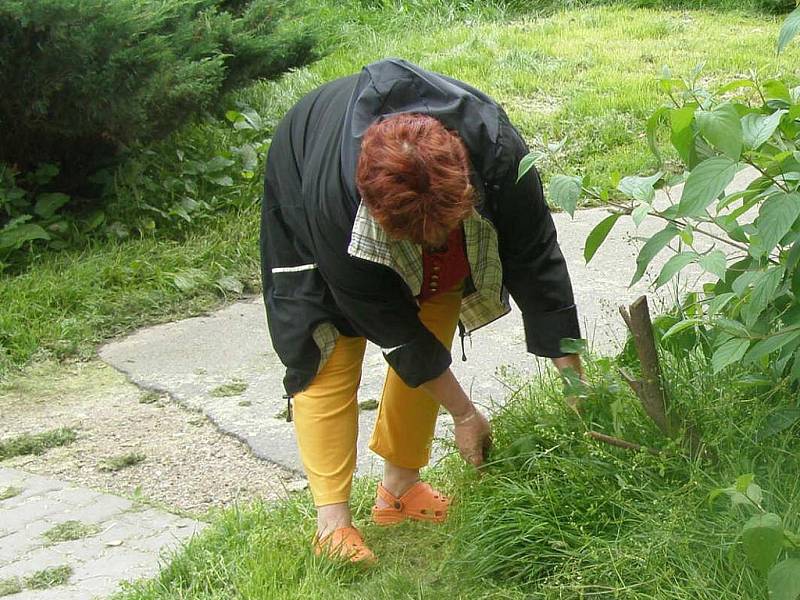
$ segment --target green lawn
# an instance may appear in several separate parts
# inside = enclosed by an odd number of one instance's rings
[[[506,21],[468,13],[427,19],[393,14],[383,25],[375,14],[361,22],[354,12],[331,43],[340,45],[330,55],[310,67],[288,74],[279,81],[258,83],[228,98],[228,108],[251,106],[263,116],[268,130],[301,95],[324,81],[357,71],[362,65],[385,56],[400,56],[474,84],[499,99],[534,148],[566,139],[556,158],[563,169],[600,178],[643,171],[654,167],[643,136],[645,117],[664,100],[655,81],[665,63],[674,73],[687,75],[695,65],[705,62],[703,78],[722,82],[755,68],[763,79],[791,70],[800,57],[796,47],[777,59],[773,49],[779,25],[778,18],[734,13],[676,12],[607,7],[570,10],[547,16]],[[178,234],[169,229],[148,230],[149,212],[135,208],[146,204],[169,205],[162,188],[151,185],[177,173],[176,156],[181,151],[208,160],[238,142],[228,122],[208,120],[189,126],[119,171],[117,179],[119,198],[116,209],[129,220],[134,234],[124,242],[98,241],[83,250],[41,254],[22,274],[0,277],[0,374],[35,358],[91,355],[99,341],[146,324],[210,309],[237,295],[217,284],[224,276],[233,278],[257,290],[258,178],[213,191],[216,204],[238,206],[182,227]],[[543,164],[545,180],[558,169],[551,159]]]
[[[765,578],[748,565],[737,534],[753,510],[743,507],[732,511],[726,498],[708,501],[712,489],[729,486],[737,476],[752,472],[764,490],[763,507],[780,515],[795,532],[800,524],[800,453],[796,433],[787,431],[758,442],[754,437],[777,407],[790,404],[792,392],[782,387],[748,388],[735,381],[746,374],[735,370],[711,377],[701,361],[667,359],[670,386],[680,388],[679,403],[700,425],[705,440],[718,454],[716,461],[694,464],[672,451],[660,457],[620,450],[588,440],[582,432],[589,427],[657,448],[669,448],[646,419],[608,360],[593,361],[589,367],[591,386],[584,424],[563,407],[559,386],[550,380],[526,386],[508,408],[494,419],[495,445],[491,463],[480,478],[454,457],[424,475],[457,498],[450,520],[445,525],[405,524],[386,530],[368,522],[375,482],[359,479],[354,496],[356,522],[380,560],[376,567],[366,570],[317,560],[309,551],[315,516],[307,491],[273,507],[258,502],[218,514],[209,530],[193,541],[154,579],[131,586],[118,600],[216,599],[486,599],[767,600]]]

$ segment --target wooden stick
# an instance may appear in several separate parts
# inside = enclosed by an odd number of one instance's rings
[[[660,451],[618,438],[594,431],[588,431],[586,435],[598,441],[617,447],[634,451],[646,451],[654,455],[661,455]]]

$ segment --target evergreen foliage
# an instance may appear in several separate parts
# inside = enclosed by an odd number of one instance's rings
[[[307,62],[313,57],[314,37],[301,20],[287,20],[285,0],[13,0],[0,2],[0,143],[0,162],[11,163],[23,172],[42,163],[60,163],[59,191],[67,191],[131,144],[163,138],[193,114],[213,108],[221,93],[253,79],[274,76],[291,67]]]

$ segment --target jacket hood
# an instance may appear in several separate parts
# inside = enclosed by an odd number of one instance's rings
[[[363,135],[371,124],[394,115],[415,112],[433,116],[460,135],[466,145],[475,169],[484,181],[491,179],[494,168],[494,153],[500,133],[500,109],[492,99],[476,89],[448,77],[434,73],[401,59],[385,59],[364,67],[358,79],[345,115],[341,153],[342,181],[352,201],[357,203],[359,197],[355,182],[355,174]]]

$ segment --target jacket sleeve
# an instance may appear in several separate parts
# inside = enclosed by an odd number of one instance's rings
[[[529,151],[521,139],[512,128],[511,165],[505,177],[493,186],[496,224],[505,285],[522,312],[527,348],[530,353],[553,358],[566,355],[559,349],[562,338],[581,338],[580,330],[571,282],[565,261],[557,240],[557,233],[548,207],[545,201],[541,181],[534,167],[517,183],[517,164]]]
[[[349,256],[346,251],[346,237],[332,232],[326,228],[325,234],[317,237],[317,253],[318,266],[338,308],[353,327],[356,332],[381,348],[386,360],[407,386],[414,388],[441,375],[451,364],[451,353],[420,320],[418,314],[419,308],[400,276],[387,267]]]

